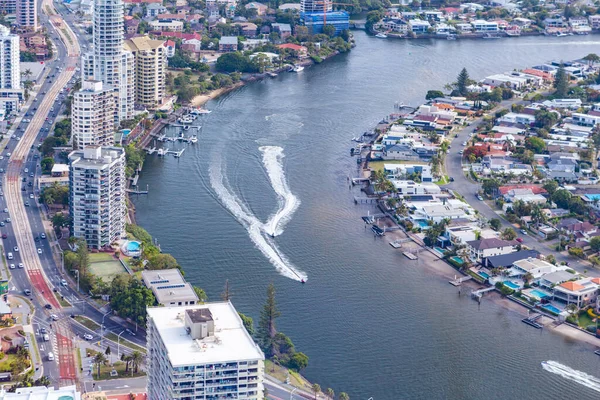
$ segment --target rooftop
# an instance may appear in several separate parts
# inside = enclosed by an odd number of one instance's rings
[[[154,50],[159,48],[164,45],[164,41],[160,40],[153,40],[145,36],[140,37],[134,37],[125,41],[125,44],[129,47],[131,51],[137,51]]]
[[[81,400],[81,395],[77,390],[75,386],[68,386],[57,389],[39,386],[37,387],[20,388],[16,390],[16,393],[7,393],[4,389],[0,390],[0,400]]]
[[[198,302],[199,300],[191,284],[185,281],[178,268],[164,270],[144,270],[142,273],[142,278],[146,287],[150,288],[153,292],[159,304],[168,305],[174,303],[189,301]]]
[[[264,354],[246,331],[236,310],[230,302],[218,302],[192,306],[176,307],[156,307],[148,308],[148,316],[153,322],[167,350],[170,361],[173,366],[199,365],[217,362],[227,362],[241,360],[264,360]],[[194,311],[203,309],[211,314],[214,321],[214,336],[194,340],[187,332],[185,324],[185,315],[188,310]]]
[[[510,246],[514,246],[518,243],[515,241],[508,241],[496,238],[491,238],[487,239],[484,239],[472,241],[467,242],[467,244],[474,248],[478,250],[482,250],[487,249],[505,247]]]
[[[493,268],[503,267],[507,267],[511,265],[516,261],[529,258],[534,258],[538,257],[540,253],[535,250],[523,250],[507,254],[488,257],[486,261],[486,266]]]

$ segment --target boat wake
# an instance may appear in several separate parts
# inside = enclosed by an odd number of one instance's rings
[[[586,373],[571,368],[565,365],[559,363],[555,361],[543,361],[542,364],[543,369],[547,371],[558,375],[569,380],[576,382],[580,384],[596,391],[600,392],[600,379]]]
[[[272,186],[278,198],[279,206],[279,210],[271,216],[269,220],[264,225],[264,229],[266,233],[273,237],[277,236],[283,233],[283,229],[301,203],[299,199],[291,192],[284,173],[282,160],[284,156],[282,148],[277,146],[263,146],[258,149],[263,153],[263,163],[268,174]]]
[[[228,189],[229,185],[226,179],[223,175],[221,163],[215,163],[210,169],[210,183],[222,205],[232,214],[241,225],[245,227],[251,240],[260,251],[273,265],[279,273],[288,278],[303,282],[307,280],[307,275],[296,268],[278,248],[267,229],[265,224],[260,221],[241,200],[235,193]],[[273,231],[282,232],[285,224],[299,205],[299,201],[290,191],[284,176],[281,161],[283,154],[283,149],[272,146],[265,146],[260,148],[263,153],[263,160],[273,186],[280,200],[280,209],[271,218],[268,224],[273,227]]]

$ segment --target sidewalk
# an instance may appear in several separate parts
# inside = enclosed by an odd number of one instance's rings
[[[34,312],[33,307],[29,301],[20,296],[11,295],[9,298],[9,302],[13,311],[13,316],[15,316],[18,324],[22,325],[24,331],[29,344],[29,350],[32,361],[32,365],[34,368],[34,372],[33,379],[35,380],[41,377],[44,371],[41,355],[40,355],[34,328],[30,321],[32,321]]]

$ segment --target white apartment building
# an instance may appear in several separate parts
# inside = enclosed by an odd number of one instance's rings
[[[165,95],[165,77],[167,66],[167,59],[165,42],[161,40],[152,40],[147,37],[136,37],[125,41],[125,45],[134,56],[135,72],[135,103],[143,106],[149,109],[156,109],[162,105]]]
[[[36,0],[16,0],[16,22],[18,27],[28,30],[37,31],[38,27],[37,22],[37,13]]]
[[[149,22],[151,30],[158,31],[163,31],[182,32],[185,24],[181,21],[165,20],[154,20]]]
[[[110,146],[114,145],[114,138],[115,126],[114,122],[115,108],[115,93],[113,89],[103,87],[102,81],[93,81],[89,80],[82,83],[82,88],[74,93],[72,108],[72,127],[73,149],[82,149],[87,146],[93,145],[102,146]]]
[[[300,6],[300,13],[321,13],[325,10],[330,13],[333,9],[333,1],[329,0],[302,0]]]
[[[118,147],[89,146],[81,150],[76,150],[69,154],[70,206],[70,212],[73,222],[71,235],[77,238],[85,239],[90,248],[97,249],[110,245],[121,238],[125,232],[125,216],[126,212],[125,193],[126,186],[125,171],[125,149]]]
[[[97,80],[102,81],[104,85],[113,87],[118,92],[115,118],[116,122],[133,117],[134,95],[134,62],[133,55],[124,49],[124,6],[122,0],[95,0],[93,18],[93,41],[94,49],[92,53],[85,54],[82,58],[82,80]]]
[[[0,89],[21,89],[20,55],[19,35],[11,34],[9,28],[2,25],[0,28]]]
[[[152,400],[165,399],[193,400],[200,399],[263,399],[264,355],[245,329],[237,312],[229,301],[199,305],[176,307],[158,307],[148,308],[147,337],[147,354],[148,398]]]

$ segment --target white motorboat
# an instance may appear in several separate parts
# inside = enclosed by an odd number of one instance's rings
[[[295,65],[292,69],[293,72],[297,72],[297,73],[302,71],[304,70],[304,66],[300,65]]]
[[[380,32],[375,35],[377,38],[381,38],[383,39],[388,37],[385,33],[381,32]]]
[[[166,153],[164,149],[160,148],[162,149],[158,149],[157,154],[160,157],[165,156],[165,152]]]
[[[196,135],[194,135],[188,140],[193,144],[194,144],[198,142],[198,139]]]
[[[193,118],[191,116],[187,115],[185,116],[183,116],[180,121],[183,124],[192,124],[193,120]]]

